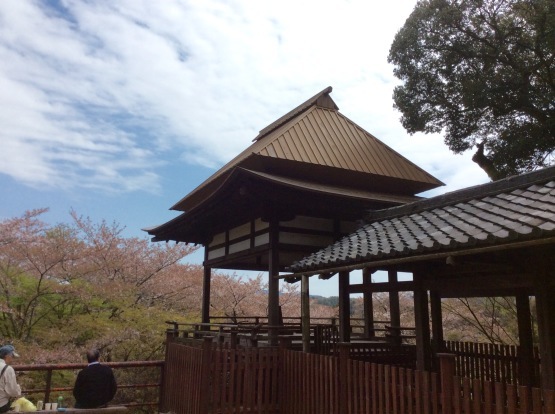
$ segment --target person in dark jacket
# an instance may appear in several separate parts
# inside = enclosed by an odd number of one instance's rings
[[[99,364],[100,352],[96,348],[87,352],[87,356],[88,366],[79,372],[74,386],[73,393],[76,400],[75,408],[96,408],[106,406],[108,402],[112,400],[115,395],[117,388],[116,381],[112,369],[105,365]]]

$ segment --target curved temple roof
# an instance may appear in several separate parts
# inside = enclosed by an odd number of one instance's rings
[[[502,248],[511,244],[542,240],[555,243],[555,166],[547,169],[465,189],[398,207],[371,212],[366,225],[332,245],[313,254],[293,264],[289,270],[297,274],[335,273],[341,268],[353,269],[378,265],[393,260],[442,253],[448,254],[455,250],[468,249],[489,246]]]
[[[413,195],[444,184],[402,156],[337,111],[338,107],[329,95],[333,88],[328,87],[274,122],[260,131],[253,144],[233,159],[173,206],[172,209],[186,211],[196,206],[217,189],[226,176],[236,167],[243,167],[254,171],[271,172],[275,174],[300,178],[317,182],[329,182],[334,179],[336,184],[362,188],[368,191],[383,191],[384,189],[406,195]]]

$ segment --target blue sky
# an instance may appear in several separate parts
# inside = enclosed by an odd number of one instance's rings
[[[248,145],[262,128],[327,86],[334,86],[332,95],[341,112],[388,145],[448,185],[430,195],[488,181],[486,176],[471,160],[471,154],[453,155],[447,150],[440,135],[408,135],[401,126],[391,98],[396,81],[386,57],[394,36],[414,7],[414,0],[390,0],[384,3],[365,0],[246,1],[56,0],[1,0],[0,5],[0,184],[2,195],[0,219],[16,216],[29,209],[47,207],[51,210],[42,218],[53,223],[68,221],[70,209],[96,220],[115,221],[125,226],[128,236],[144,236],[141,228],[164,222],[177,214],[167,209]],[[328,284],[315,283],[311,293],[331,295],[336,291]],[[192,261],[202,260],[199,254]]]

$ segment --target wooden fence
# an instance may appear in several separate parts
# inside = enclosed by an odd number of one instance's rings
[[[519,383],[519,373],[521,370],[521,357],[518,346],[483,343],[444,341],[444,347],[445,351],[456,355],[456,374],[462,377],[518,385]],[[533,353],[533,363],[531,367],[524,367],[530,370],[535,378],[538,378],[540,373],[540,364],[539,349],[535,347]]]
[[[168,364],[164,384],[164,394],[161,412],[170,411],[174,413],[234,413],[238,412],[279,413],[278,404],[280,387],[278,383],[279,361],[279,348],[243,348],[231,349],[223,347],[214,347],[208,337],[202,347],[192,347],[176,342],[170,343],[167,349],[168,355],[167,360]]]
[[[555,391],[455,377],[455,356],[451,354],[440,356],[441,373],[432,373],[349,359],[349,344],[342,344],[339,357],[303,353],[282,348],[222,349],[213,346],[207,337],[202,348],[194,348],[176,343],[169,343],[168,351],[163,411],[171,411],[177,414],[236,413],[241,412],[283,414],[510,414],[555,414]]]

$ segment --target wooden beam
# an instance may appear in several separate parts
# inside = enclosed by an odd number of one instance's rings
[[[382,282],[366,284],[365,283],[359,284],[353,284],[348,287],[350,294],[357,293],[370,293],[389,292],[412,291],[414,290],[414,285],[412,281],[398,281],[393,283],[387,282]]]
[[[504,274],[517,272],[522,273],[522,264],[520,261],[515,264],[514,262],[500,261],[492,260],[492,258],[488,256],[487,260],[480,261],[476,260],[470,260],[464,257],[448,256],[447,255],[445,263],[450,266],[450,274],[473,273],[493,273],[498,272]]]
[[[532,288],[496,288],[484,289],[463,287],[467,284],[461,282],[461,286],[456,288],[437,290],[441,295],[442,298],[462,298],[485,297],[508,297],[515,296],[519,294],[523,294],[533,296],[534,292]]]
[[[514,296],[519,293],[525,293],[532,296],[534,291],[530,281],[521,281],[510,278],[504,281],[497,278],[490,279],[483,277],[470,277],[452,278],[448,280],[442,280],[440,277],[432,278],[428,276],[422,283],[424,288],[436,291],[444,298],[479,297],[489,297]],[[414,285],[413,281],[399,281],[394,283],[382,282],[366,284],[354,284],[349,286],[349,293],[368,293],[414,291]],[[510,285],[513,284],[513,287],[506,287],[503,285]]]
[[[443,292],[449,290],[456,290],[463,288],[468,290],[507,289],[512,289],[533,288],[533,279],[529,275],[519,274],[512,274],[480,275],[454,276],[451,274],[447,274],[434,270],[433,273],[428,273],[423,283],[425,288],[429,290],[436,290],[442,293],[442,297],[444,297]]]

